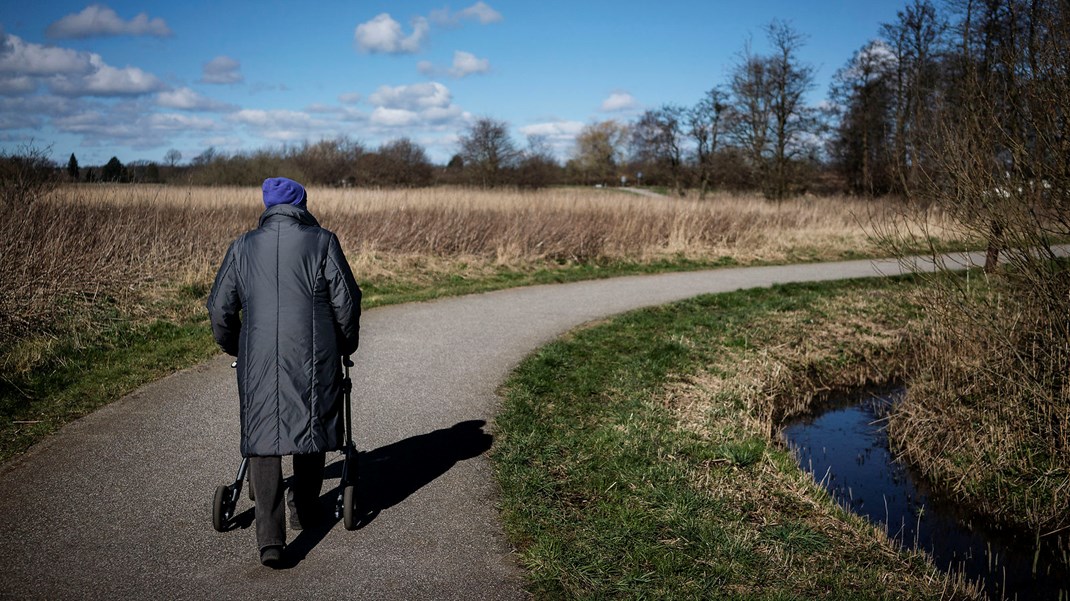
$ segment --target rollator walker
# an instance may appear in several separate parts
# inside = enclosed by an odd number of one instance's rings
[[[351,411],[352,382],[349,369],[354,365],[349,356],[343,356],[344,376],[341,384],[344,400],[346,442],[340,452],[344,455],[342,471],[334,513],[335,519],[341,519],[346,530],[355,530],[358,526],[356,510],[357,454],[353,439]],[[248,466],[248,458],[242,458],[235,481],[230,485],[218,485],[213,499],[212,524],[216,531],[223,532],[230,528],[247,474]],[[248,498],[255,500],[251,486]],[[234,362],[231,367],[235,369],[238,363]]]

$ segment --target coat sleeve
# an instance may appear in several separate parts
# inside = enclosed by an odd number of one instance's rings
[[[216,276],[207,304],[213,336],[223,351],[232,356],[237,356],[239,351],[239,336],[242,324],[239,314],[241,303],[238,291],[238,277],[235,253],[239,241],[235,241],[230,247]]]
[[[361,292],[356,282],[336,236],[331,233],[324,274],[329,286],[330,301],[333,309],[339,336],[339,351],[344,355],[349,355],[357,350],[359,342],[359,328]]]

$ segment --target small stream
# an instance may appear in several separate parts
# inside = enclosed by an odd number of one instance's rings
[[[1017,537],[987,529],[977,520],[971,520],[966,509],[933,494],[902,464],[894,460],[889,450],[883,418],[903,393],[902,388],[880,394],[845,400],[816,415],[790,423],[783,431],[784,438],[794,450],[800,466],[811,473],[843,506],[885,528],[890,537],[909,547],[926,549],[940,569],[961,571],[972,581],[980,580],[990,599],[1070,600],[1070,573],[1059,571],[1052,559],[1056,553],[1068,554],[1068,541],[1064,537],[1058,550],[1056,541],[1044,539],[1038,549],[1034,537]]]

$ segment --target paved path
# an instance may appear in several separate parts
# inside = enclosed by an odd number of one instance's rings
[[[578,324],[623,311],[707,293],[784,283],[900,273],[897,262],[855,262],[735,269],[635,277],[516,289],[437,301],[379,308],[365,313],[355,378],[355,426],[359,447],[370,451],[361,459],[370,523],[351,533],[335,523],[291,537],[291,548],[300,559],[291,569],[274,572],[258,565],[250,501],[239,503],[241,528],[218,534],[210,525],[210,500],[216,486],[232,478],[239,459],[235,376],[224,356],[149,385],[69,426],[0,469],[0,598],[213,599],[494,599],[524,598],[523,577],[506,543],[496,508],[497,490],[487,455],[499,400],[494,390],[527,353]],[[337,458],[329,455],[329,476],[339,477]]]

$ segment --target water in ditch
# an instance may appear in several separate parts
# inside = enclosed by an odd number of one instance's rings
[[[883,417],[903,393],[899,389],[834,403],[816,415],[793,422],[784,429],[783,436],[794,450],[801,467],[809,472],[844,506],[884,528],[892,538],[909,547],[925,549],[941,569],[962,572],[971,580],[981,582],[990,598],[1029,600],[1037,599],[1070,600],[1070,573],[1059,569],[1054,557],[1066,557],[1070,552],[1070,537],[1045,537],[1038,542],[1034,536],[1017,536],[987,528],[982,520],[971,518],[968,509],[928,491],[906,466],[895,460],[889,450]]]

